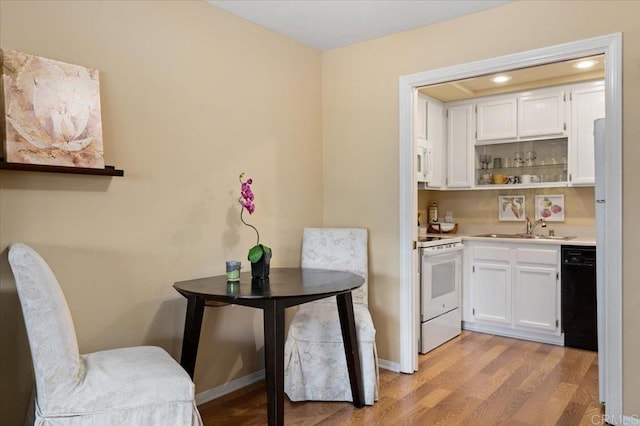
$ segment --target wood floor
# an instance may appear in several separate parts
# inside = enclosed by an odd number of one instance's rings
[[[359,409],[347,402],[291,402],[285,399],[285,424],[290,425],[497,425],[601,425],[602,408],[598,401],[598,371],[597,354],[592,352],[478,333],[463,331],[462,335],[420,358],[419,371],[411,376],[380,369],[380,398],[374,405]],[[199,406],[199,410],[205,425],[266,425],[266,393],[263,381]]]

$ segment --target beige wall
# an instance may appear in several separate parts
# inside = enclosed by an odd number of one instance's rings
[[[624,242],[624,399],[624,410],[627,415],[640,414],[640,364],[634,361],[640,358],[640,317],[636,313],[640,304],[639,267],[636,260],[640,247],[640,228],[634,224],[640,204],[640,171],[637,166],[640,159],[640,122],[636,119],[640,106],[640,27],[637,22],[640,11],[640,2],[612,1],[519,1],[454,20],[323,53],[322,69],[324,177],[324,219],[326,225],[357,223],[369,228],[371,241],[371,308],[378,335],[378,347],[381,358],[399,361],[398,301],[398,77],[404,75],[617,32],[623,32],[624,140]]]
[[[100,69],[106,161],[126,170],[126,178],[113,178],[0,172],[0,317],[0,420],[12,425],[21,421],[31,382],[30,361],[13,279],[6,262],[6,245],[19,240],[33,245],[48,259],[66,292],[83,352],[124,345],[159,344],[178,357],[185,303],[171,288],[173,281],[223,272],[223,259],[242,258],[253,241],[250,231],[240,226],[235,203],[238,172],[246,171],[254,175],[258,206],[254,221],[275,251],[275,266],[298,264],[301,229],[308,225],[329,225],[365,226],[370,230],[370,295],[381,358],[398,362],[398,76],[616,32],[624,32],[624,227],[624,301],[625,414],[640,413],[640,366],[630,360],[640,359],[638,267],[632,254],[640,251],[640,231],[630,226],[640,206],[640,172],[635,166],[640,159],[640,123],[634,119],[640,106],[640,31],[635,18],[640,12],[639,2],[538,2],[522,1],[444,23],[324,53],[317,52],[197,1],[75,2],[0,2],[0,46]],[[199,392],[261,369],[261,315],[235,306],[206,311],[203,341],[195,374]]]
[[[21,312],[6,255],[7,245],[20,240],[33,246],[47,259],[62,285],[74,319],[81,353],[129,345],[158,344],[179,358],[186,301],[171,288],[174,281],[224,273],[224,259],[245,259],[249,247],[255,243],[255,233],[239,222],[239,173],[245,171],[254,178],[257,210],[250,220],[260,228],[262,240],[274,249],[273,266],[297,266],[303,226],[322,224],[321,77],[320,53],[199,1],[72,1],[0,2],[1,46],[100,70],[104,142],[106,162],[125,170],[125,178],[25,173],[0,171],[0,371],[0,425],[21,424],[32,381],[31,365]],[[260,370],[263,363],[261,311],[234,306],[207,309],[196,371],[197,393]]]

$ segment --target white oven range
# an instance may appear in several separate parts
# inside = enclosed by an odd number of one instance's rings
[[[461,287],[462,261],[462,251],[464,247],[461,237],[442,235],[428,235],[419,240],[421,260],[420,265],[420,353],[426,353],[430,351],[461,333],[460,291]]]

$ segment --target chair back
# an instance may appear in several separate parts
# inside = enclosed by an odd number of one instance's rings
[[[9,262],[14,275],[24,318],[31,351],[35,375],[38,406],[43,413],[49,412],[49,408],[56,405],[56,401],[68,395],[82,377],[83,373],[73,322],[63,293],[53,273],[45,261],[30,247],[21,243],[14,243],[9,248]]]
[[[362,287],[352,292],[353,303],[368,305],[368,262],[367,247],[368,233],[366,229],[354,228],[305,228],[303,235],[301,262],[302,268],[313,268],[346,271],[358,274],[366,279]],[[321,300],[315,303],[335,303],[334,297]]]

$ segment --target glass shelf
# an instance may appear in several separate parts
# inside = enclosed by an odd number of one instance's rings
[[[549,188],[566,188],[568,183],[565,181],[557,181],[553,182],[548,182],[532,183],[524,184],[520,183],[516,184],[477,184],[475,187],[476,190],[491,190],[514,189],[526,189]]]
[[[498,144],[475,146],[475,178],[476,186],[485,188],[548,187],[566,185],[567,181],[567,137],[548,140],[513,142]],[[502,175],[510,181],[519,182],[510,184],[494,183],[493,179],[497,175]],[[524,175],[527,179],[526,183],[520,183]],[[501,167],[491,167],[497,164]]]
[[[526,174],[527,173],[531,174],[532,172],[539,171],[550,168],[560,168],[564,170],[568,167],[566,163],[561,163],[559,164],[547,164],[541,165],[539,164],[531,166],[508,167],[496,168],[477,169],[475,170],[481,174],[486,173],[491,173],[493,174],[498,173],[510,175]]]

